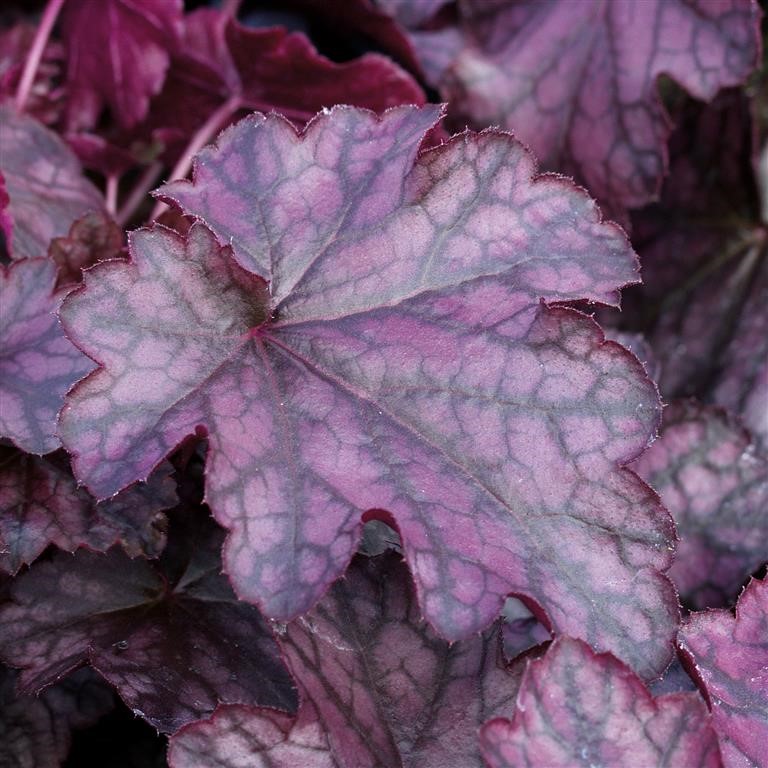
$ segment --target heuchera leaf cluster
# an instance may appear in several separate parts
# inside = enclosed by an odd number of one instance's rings
[[[1,765],[167,764],[172,768],[487,768],[575,766],[768,767],[768,71],[762,64],[761,8],[755,0],[320,0],[193,2],[178,0],[51,0],[34,6],[11,0],[0,14],[0,739]]]

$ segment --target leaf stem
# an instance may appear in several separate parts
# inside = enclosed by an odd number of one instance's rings
[[[185,178],[191,167],[193,159],[202,147],[208,144],[221,127],[241,106],[241,100],[239,95],[233,95],[216,110],[192,137],[189,143],[171,172],[168,181],[172,181]],[[156,219],[169,207],[164,202],[158,202],[151,215],[152,220]]]
[[[19,112],[23,111],[29,97],[42,56],[54,25],[65,0],[49,0],[43,14],[25,63],[21,78],[17,90],[15,100],[16,107]]]
[[[159,178],[163,168],[163,163],[156,161],[146,168],[131,192],[117,212],[115,218],[118,225],[124,228],[146,197],[150,189],[155,186]]]
[[[118,187],[119,177],[115,174],[109,174],[106,178],[105,201],[107,212],[114,217],[116,210],[118,191]]]

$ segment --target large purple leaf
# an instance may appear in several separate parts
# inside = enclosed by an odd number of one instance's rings
[[[661,436],[632,466],[659,494],[675,520],[680,541],[673,564],[669,573],[682,597],[695,608],[719,607],[731,604],[745,579],[768,558],[768,458],[750,443],[750,437],[736,420],[720,409],[686,401],[678,401],[665,410]]]
[[[511,768],[515,766],[539,766],[570,768],[578,766],[669,766],[673,768],[718,768],[722,765],[716,739],[704,701],[695,693],[668,694],[654,699],[637,675],[609,654],[596,654],[586,645],[570,638],[562,638],[553,643],[544,657],[529,664],[524,674],[513,719],[494,719],[482,728],[480,738],[481,750],[490,768]]]
[[[44,256],[53,237],[66,235],[74,220],[92,210],[102,210],[104,206],[101,194],[83,175],[78,160],[61,138],[31,117],[18,114],[9,106],[0,106],[0,173],[4,179],[9,202],[5,212],[0,214],[10,254],[15,258]]]
[[[47,259],[24,259],[7,267],[0,265],[0,437],[10,438],[17,446],[30,453],[41,454],[54,450],[61,444],[55,435],[56,419],[66,391],[79,379],[94,368],[92,362],[68,341],[55,314],[63,296],[54,291],[57,274],[55,265]]]
[[[295,717],[274,710],[233,705],[219,707],[210,719],[187,725],[170,739],[168,760],[170,768],[198,768],[215,765],[219,768],[320,768],[341,768],[330,751],[324,730],[311,704],[303,703]]]
[[[385,764],[407,768],[481,768],[475,735],[478,727],[487,719],[508,709],[517,691],[519,676],[507,671],[503,662],[498,625],[480,636],[451,645],[437,637],[421,617],[406,568],[397,555],[391,553],[377,558],[357,558],[346,575],[311,613],[292,622],[280,633],[280,642],[296,679],[324,726],[333,756],[342,768],[376,768]]]
[[[67,105],[67,124],[69,130],[89,129],[95,126],[104,107],[108,106],[120,126],[129,128],[144,118],[148,110],[151,96],[160,91],[169,65],[170,51],[176,44],[181,31],[183,0],[101,0],[95,3],[90,0],[67,0],[62,15],[62,36],[66,47],[68,100]]]
[[[601,222],[593,201],[562,178],[535,178],[531,156],[506,133],[467,134],[419,155],[419,143],[441,113],[433,107],[392,109],[382,116],[345,107],[318,116],[300,136],[283,117],[254,115],[222,134],[218,146],[199,155],[194,182],[166,185],[162,194],[208,222],[227,247],[218,247],[206,228],[197,224],[185,240],[163,228],[139,231],[131,239],[132,264],[97,264],[61,311],[70,336],[103,367],[73,390],[60,419],[61,435],[74,457],[75,475],[102,498],[145,476],[180,441],[200,428],[209,434],[206,497],[219,521],[232,532],[225,548],[225,567],[239,595],[260,605],[270,617],[287,620],[309,609],[346,566],[359,541],[362,513],[396,521],[426,619],[447,639],[466,638],[495,619],[508,592],[521,593],[544,610],[553,626],[610,649],[651,677],[666,666],[678,610],[670,583],[658,572],[670,564],[672,523],[655,496],[634,474],[617,466],[635,457],[654,433],[659,415],[658,395],[636,359],[604,338],[592,320],[570,309],[545,307],[539,299],[616,301],[616,287],[635,279],[635,260],[621,231]]]
[[[86,661],[114,685],[129,707],[160,730],[171,733],[186,723],[209,715],[220,702],[270,706],[286,709],[296,708],[296,695],[273,636],[256,609],[237,600],[220,572],[219,551],[222,537],[184,510],[188,531],[171,539],[157,566],[143,559],[132,560],[116,549],[104,555],[80,550],[73,556],[58,553],[51,560],[34,565],[11,585],[11,602],[0,611],[0,654],[7,663],[22,668],[19,687],[22,692],[37,691]]]
[[[727,609],[692,614],[682,627],[678,639],[682,653],[688,659],[693,673],[699,679],[712,710],[713,718],[726,768],[757,768],[768,764],[768,580],[753,580],[739,598],[735,617]]]
[[[50,543],[70,552],[82,546],[95,551],[104,551],[118,542],[129,556],[157,557],[165,546],[167,519],[162,511],[175,505],[177,499],[174,481],[169,477],[168,466],[155,472],[147,484],[138,484],[110,499],[99,504],[85,489],[78,487],[67,467],[56,457],[40,458],[0,447],[0,569],[15,574],[22,565],[32,563]]]
[[[665,167],[669,121],[657,95],[657,79],[662,73],[670,76],[698,99],[711,99],[721,87],[741,84],[760,60],[759,9],[755,0],[610,0],[563,0],[508,2],[504,0],[462,0],[458,5],[462,45],[456,49],[457,37],[444,31],[416,34],[412,39],[418,55],[422,50],[427,73],[434,72],[435,45],[445,46],[450,63],[434,84],[451,104],[460,123],[469,120],[474,126],[503,125],[529,144],[546,167],[572,174],[615,214],[646,203],[657,194]],[[411,5],[422,7],[420,0],[412,0]]]

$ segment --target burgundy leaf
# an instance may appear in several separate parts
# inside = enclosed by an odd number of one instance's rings
[[[83,175],[76,157],[61,139],[32,117],[17,114],[10,106],[0,106],[0,171],[4,177],[6,192],[10,200],[4,213],[0,213],[0,222],[6,235],[8,250],[14,258],[45,256],[52,237],[66,234],[75,219],[92,210],[101,211],[104,205],[101,195]]]
[[[755,0],[610,0],[564,0],[508,2],[504,0],[461,0],[459,28],[464,44],[455,52],[456,37],[443,31],[416,34],[413,41],[418,56],[422,50],[433,60],[435,44],[446,46],[451,62],[436,85],[455,111],[458,124],[468,119],[474,126],[503,125],[529,144],[545,166],[576,176],[615,215],[650,201],[658,192],[666,161],[665,145],[670,124],[657,95],[657,78],[667,74],[699,99],[711,99],[720,88],[742,83],[760,60],[759,8]],[[409,4],[422,9],[421,0]]]
[[[68,286],[81,282],[83,270],[100,261],[118,257],[124,245],[124,237],[122,229],[104,212],[99,211],[87,214],[74,222],[67,236],[55,238],[48,249],[48,255],[58,266],[58,287]]]
[[[498,627],[454,645],[438,638],[421,617],[407,570],[397,555],[390,553],[379,558],[356,558],[348,572],[312,612],[292,622],[281,633],[280,642],[300,687],[317,710],[318,718],[324,725],[333,756],[342,768],[372,768],[386,764],[414,768],[468,768],[482,765],[474,736],[480,723],[510,707],[520,679],[505,668],[501,658]]]
[[[271,617],[286,621],[310,609],[345,567],[359,542],[362,512],[385,509],[398,526],[425,616],[444,638],[465,638],[493,622],[509,592],[525,595],[545,612],[552,626],[613,650],[648,676],[658,674],[669,659],[678,606],[669,582],[658,572],[670,564],[672,523],[655,496],[634,474],[616,466],[635,457],[654,433],[659,415],[658,395],[635,357],[604,338],[592,320],[570,309],[545,307],[539,299],[616,301],[616,287],[635,279],[635,261],[622,232],[602,222],[586,194],[559,178],[535,178],[531,156],[506,133],[465,134],[419,155],[419,142],[441,113],[432,107],[392,109],[382,116],[342,107],[317,117],[300,136],[283,117],[254,115],[229,130],[198,158],[194,183],[168,184],[161,193],[211,225],[225,248],[200,224],[183,239],[162,227],[136,232],[129,241],[133,263],[98,264],[61,312],[71,337],[103,367],[73,391],[59,424],[79,479],[101,498],[144,476],[185,437],[202,429],[209,435],[206,497],[219,521],[232,532],[225,547],[225,567],[240,597],[256,602]]]
[[[661,437],[632,465],[636,472],[657,491],[674,518],[680,540],[674,561],[669,573],[682,597],[695,608],[719,607],[731,604],[743,583],[753,570],[768,559],[768,458],[751,444],[749,434],[722,409],[679,400],[665,410]]]
[[[104,555],[80,550],[73,556],[58,553],[49,561],[36,563],[11,586],[12,602],[0,611],[0,653],[8,663],[22,668],[19,687],[24,692],[38,691],[65,673],[87,661],[116,688],[127,705],[161,731],[172,732],[186,723],[209,715],[219,703],[243,703],[295,710],[296,698],[292,682],[282,663],[273,635],[256,609],[237,600],[219,570],[220,534],[200,524],[181,539],[172,537],[157,566],[143,559],[132,560],[116,549]]]
[[[109,687],[90,670],[79,670],[45,691],[40,697],[14,695],[15,674],[8,668],[0,668],[0,764],[9,768],[55,768],[61,765],[69,750],[72,730],[87,727],[113,708],[114,696]]]
[[[691,664],[692,671],[699,680],[712,710],[714,724],[726,768],[754,768],[768,764],[768,580],[752,580],[739,598],[735,617],[727,609],[692,614],[682,627],[678,640],[682,652]]]
[[[577,766],[669,766],[673,768],[718,768],[722,765],[716,738],[704,703],[698,695],[691,693],[669,694],[654,699],[638,677],[610,654],[595,654],[585,643],[569,638],[563,638],[553,642],[544,658],[529,663],[524,674],[513,719],[493,719],[482,728],[480,736],[481,750],[490,768],[508,768],[520,766],[540,766],[570,768]]]
[[[146,117],[151,96],[160,91],[169,65],[170,51],[176,44],[181,31],[183,5],[181,0],[101,0],[95,3],[90,0],[67,0],[62,15],[62,36],[66,47],[68,100],[67,107],[67,125],[69,130],[89,129],[95,126],[104,107],[108,106],[120,126],[129,128]]]
[[[55,314],[63,296],[54,292],[56,266],[48,259],[24,259],[7,267],[0,265],[0,437],[8,437],[18,446],[29,453],[42,454],[59,448],[59,439],[55,436],[56,418],[68,388],[93,368],[93,363],[67,340]]]
[[[96,551],[104,551],[118,542],[129,556],[157,557],[165,546],[167,520],[161,511],[173,507],[177,500],[175,486],[166,467],[156,472],[146,484],[139,484],[100,504],[83,488],[78,488],[70,472],[57,461],[0,448],[0,569],[15,574],[22,565],[32,563],[50,543],[71,553],[81,545]]]
[[[220,768],[321,768],[340,768],[331,754],[323,728],[311,704],[302,703],[295,718],[275,710],[232,705],[219,707],[210,719],[189,724],[170,738],[168,760],[170,768],[198,768],[215,765]]]

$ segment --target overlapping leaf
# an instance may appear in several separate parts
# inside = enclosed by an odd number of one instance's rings
[[[669,583],[658,571],[670,563],[671,522],[651,490],[618,464],[634,458],[656,430],[659,397],[636,359],[604,338],[592,320],[572,310],[542,306],[539,298],[615,301],[617,287],[635,278],[635,261],[621,231],[603,223],[588,196],[560,178],[533,179],[534,163],[522,147],[505,133],[468,134],[418,155],[419,142],[440,115],[437,107],[392,109],[382,117],[345,107],[317,117],[300,136],[282,117],[253,115],[228,131],[198,158],[194,184],[176,183],[162,189],[189,213],[205,219],[226,247],[218,247],[206,228],[197,224],[185,240],[161,227],[133,234],[130,264],[98,264],[61,311],[70,336],[103,367],[73,390],[59,425],[78,477],[102,498],[147,474],[178,442],[202,427],[209,435],[206,497],[219,521],[232,531],[225,549],[225,567],[240,596],[257,602],[271,618],[289,619],[309,609],[346,566],[359,541],[362,512],[384,509],[397,523],[425,616],[445,638],[465,638],[493,621],[509,591],[525,595],[543,608],[556,630],[573,632],[614,651],[651,677],[667,664],[677,608]]]
[[[739,598],[735,616],[725,609],[692,614],[680,631],[679,642],[683,655],[690,661],[692,672],[700,681],[712,709],[713,718],[726,768],[748,768],[768,764],[768,581],[753,580]]]
[[[768,459],[750,443],[749,435],[736,421],[721,409],[684,401],[673,404],[665,410],[661,437],[633,464],[633,468],[657,491],[675,519],[680,540],[674,562],[669,572],[682,597],[695,608],[718,607],[732,604],[742,584],[755,569],[768,559]]]
[[[161,89],[169,63],[171,49],[175,46],[181,31],[183,0],[104,0],[94,3],[89,0],[67,0],[62,15],[62,36],[66,47],[68,100],[67,105],[67,122],[69,130],[90,129],[96,124],[104,107],[108,106],[117,122],[124,127],[130,127],[143,119],[148,110],[150,97]]]
[[[15,574],[22,565],[32,563],[50,543],[69,552],[83,546],[94,551],[104,551],[118,542],[129,556],[157,557],[165,546],[167,521],[162,511],[176,505],[175,483],[169,478],[168,466],[155,472],[147,484],[139,484],[100,504],[83,488],[79,488],[65,464],[56,457],[40,458],[0,447],[0,569]]]
[[[9,201],[5,212],[0,214],[9,252],[15,258],[44,256],[53,237],[66,235],[73,221],[92,210],[102,210],[104,205],[100,192],[83,176],[76,157],[59,136],[46,128],[34,118],[16,113],[11,106],[0,106],[0,167]]]
[[[0,656],[11,665],[21,667],[20,688],[23,692],[37,691],[87,661],[115,686],[127,705],[161,731],[172,732],[186,723],[209,715],[221,701],[295,709],[297,697],[272,635],[256,609],[237,600],[220,572],[219,552],[221,536],[192,517],[184,535],[172,537],[158,567],[143,559],[131,560],[116,549],[104,555],[80,550],[73,556],[62,554],[35,565],[11,585],[11,602],[0,611]]]
[[[68,389],[93,368],[93,363],[66,339],[55,313],[63,297],[54,290],[57,275],[55,265],[47,259],[25,259],[0,268],[0,437],[10,438],[17,446],[30,453],[41,454],[55,450],[60,444],[55,432],[57,415]]]
[[[551,1],[461,0],[457,31],[420,32],[412,38],[417,52],[424,50],[425,70],[440,77],[433,83],[453,106],[462,123],[466,119],[476,126],[503,125],[527,142],[546,166],[575,176],[609,209],[618,213],[651,201],[658,191],[665,168],[669,122],[657,95],[657,78],[668,74],[698,99],[711,99],[720,88],[742,83],[759,61],[759,8],[754,0],[730,0],[718,4],[703,0],[613,0]],[[433,65],[436,46],[445,47],[443,72]],[[428,8],[421,0],[413,0],[405,5]],[[402,7],[395,10],[404,19]]]
[[[540,766],[570,768],[578,766],[647,766],[664,765],[673,768],[718,768],[722,765],[716,738],[703,700],[694,693],[668,694],[654,699],[637,676],[609,654],[596,654],[586,645],[569,637],[554,641],[544,657],[529,664],[523,677],[513,720],[497,719],[484,725],[480,736],[481,750],[490,768],[509,768],[520,766]]]

